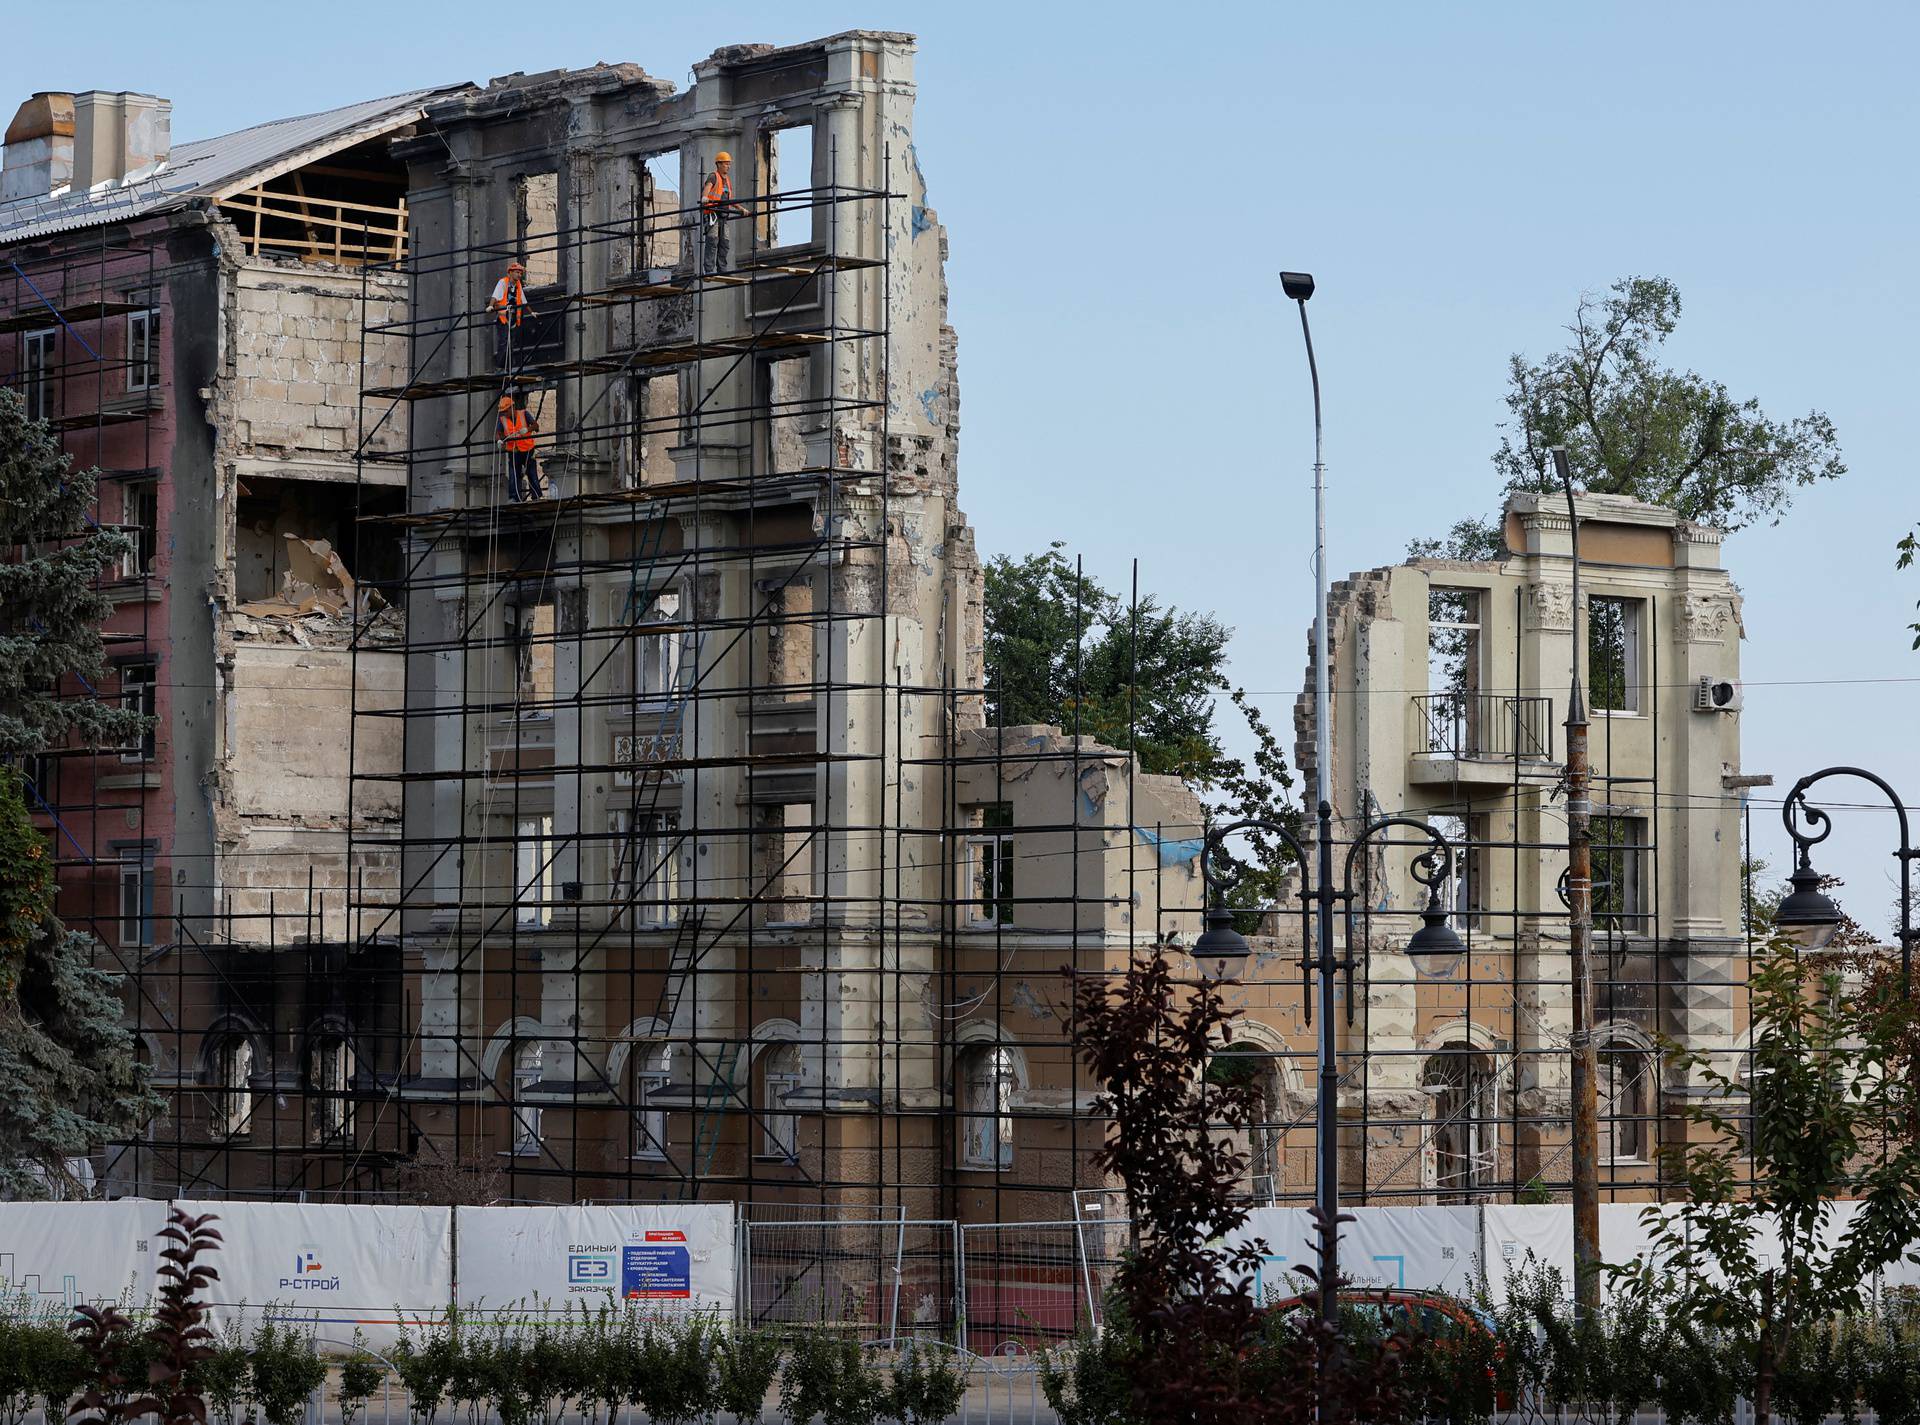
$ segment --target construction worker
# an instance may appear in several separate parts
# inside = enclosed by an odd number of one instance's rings
[[[730,248],[727,220],[745,215],[745,210],[735,203],[731,175],[731,154],[723,150],[716,155],[714,171],[704,180],[701,203],[703,226],[703,270],[707,272],[725,272],[729,261]]]
[[[487,305],[487,311],[497,314],[494,342],[494,364],[498,370],[507,371],[512,344],[523,320],[533,315],[526,298],[524,286],[525,265],[519,258],[509,261],[505,276],[497,282]]]
[[[540,474],[534,453],[535,438],[539,430],[538,419],[518,405],[512,394],[499,397],[497,423],[497,439],[507,454],[509,495],[513,502],[542,499]]]

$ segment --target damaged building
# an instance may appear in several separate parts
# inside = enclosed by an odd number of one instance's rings
[[[29,803],[56,850],[61,916],[96,936],[108,963],[134,979],[133,1017],[171,1111],[137,1144],[99,1165],[109,1190],[252,1181],[223,1149],[231,1130],[285,1140],[296,1153],[334,1131],[358,1055],[392,1055],[400,970],[394,952],[361,946],[347,922],[349,880],[392,885],[394,858],[374,846],[396,830],[396,808],[348,801],[348,749],[354,704],[398,700],[400,614],[369,594],[366,580],[395,573],[399,539],[364,517],[401,508],[403,474],[362,461],[357,450],[405,444],[403,424],[369,434],[356,430],[362,374],[403,366],[404,344],[364,334],[367,322],[404,313],[407,174],[388,144],[416,124],[433,91],[405,94],[174,146],[169,100],[140,93],[36,93],[8,125],[0,197],[0,376],[51,429],[76,467],[100,469],[96,519],[129,535],[134,548],[106,580],[108,682],[67,691],[111,699],[154,718],[151,731],[123,747],[59,746],[26,768]],[[398,738],[359,746],[362,761],[399,763]],[[310,1098],[269,1092],[310,1083],[324,1090]],[[349,821],[360,831],[349,876]]]
[[[109,641],[117,696],[158,716],[139,747],[62,749],[30,770],[40,818],[61,855],[61,909],[131,978],[130,1005],[172,1111],[102,1166],[109,1188],[382,1200],[734,1200],[754,1219],[1055,1224],[1083,1260],[1122,1208],[1092,1157],[1106,1132],[1076,1050],[1069,971],[1107,975],[1150,946],[1178,954],[1200,928],[1205,813],[1192,789],[1087,736],[986,721],[982,571],[960,499],[958,346],[947,316],[946,239],[914,146],[914,41],[861,30],[796,45],[715,50],[683,89],[624,63],[423,91],[170,148],[165,102],[138,95],[35,95],[9,128],[0,238],[11,258],[5,374],[81,462],[103,468],[100,518],[135,533]],[[1421,909],[1406,847],[1367,860],[1355,930],[1373,951],[1342,1024],[1348,1181],[1366,1202],[1506,1199],[1566,1182],[1567,935],[1559,900],[1564,702],[1576,651],[1593,701],[1609,1184],[1644,1194],[1681,1095],[1651,1052],[1657,1035],[1732,1049],[1742,974],[1737,698],[1739,605],[1712,532],[1636,502],[1585,496],[1578,649],[1565,514],[1528,495],[1509,503],[1502,559],[1415,562],[1354,575],[1332,601],[1336,834],[1388,812],[1431,820],[1463,848],[1445,902],[1469,952],[1446,976],[1417,973],[1400,951]],[[1250,1198],[1305,1201],[1312,1181],[1312,1045],[1291,922],[1278,917],[1236,996],[1247,1012],[1228,1072],[1258,1075],[1264,1109],[1246,1144]],[[817,1252],[780,1277],[789,1306],[836,1281]],[[1082,1302],[1071,1276],[1045,1278],[1070,1332]],[[1007,1310],[967,1286],[976,1325]],[[702,203],[725,152],[732,193]],[[913,1271],[948,1271],[936,1234]]]
[[[1458,849],[1441,898],[1468,954],[1438,977],[1418,971],[1403,950],[1425,898],[1410,865],[1420,846],[1387,845],[1363,864],[1361,921],[1371,970],[1355,991],[1342,1052],[1365,1064],[1341,1098],[1349,1181],[1375,1201],[1469,1201],[1564,1190],[1569,1178],[1571,973],[1566,905],[1565,726],[1575,655],[1590,721],[1596,1008],[1603,1191],[1633,1201],[1658,1188],[1658,1151],[1687,1132],[1679,1108],[1699,1086],[1663,1060],[1663,1042],[1713,1056],[1730,1072],[1743,1041],[1747,956],[1742,815],[1747,789],[1770,781],[1740,770],[1740,595],[1719,560],[1722,533],[1622,496],[1579,495],[1581,609],[1573,607],[1571,518],[1561,495],[1515,494],[1504,508],[1504,557],[1483,561],[1420,559],[1351,575],[1329,595],[1332,788],[1335,838],[1349,844],[1372,819],[1403,814],[1433,825]],[[1272,1075],[1271,1096],[1299,1113],[1313,1045],[1299,1025],[1274,1046],[1290,1069]],[[1296,709],[1297,761],[1313,777],[1315,744],[1310,674]],[[1292,1185],[1311,1180],[1311,1132],[1290,1152]]]

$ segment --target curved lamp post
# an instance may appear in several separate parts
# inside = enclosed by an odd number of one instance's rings
[[[1900,863],[1900,943],[1903,993],[1911,994],[1913,931],[1911,925],[1911,864],[1920,854],[1912,847],[1906,806],[1890,784],[1872,772],[1845,765],[1830,767],[1800,778],[1784,798],[1782,819],[1795,847],[1796,863],[1788,882],[1792,888],[1775,912],[1773,926],[1804,949],[1820,949],[1830,942],[1845,917],[1836,904],[1820,890],[1820,876],[1811,866],[1810,849],[1832,833],[1831,817],[1805,800],[1811,786],[1831,777],[1850,776],[1872,783],[1886,795],[1898,818],[1899,845],[1893,854]]]
[[[1451,875],[1454,854],[1450,841],[1427,824],[1407,817],[1386,816],[1368,823],[1349,846],[1339,889],[1332,881],[1332,808],[1324,799],[1318,805],[1318,874],[1309,886],[1305,848],[1285,826],[1259,818],[1239,821],[1208,832],[1202,850],[1206,928],[1190,950],[1195,960],[1244,961],[1251,953],[1247,941],[1232,928],[1235,912],[1217,900],[1211,873],[1211,851],[1223,838],[1243,830],[1260,830],[1285,842],[1303,871],[1299,896],[1304,929],[1317,906],[1315,934],[1302,940],[1302,988],[1310,991],[1312,978],[1317,973],[1321,1015],[1318,1038],[1316,1119],[1318,1172],[1316,1193],[1324,1251],[1319,1292],[1321,1316],[1331,1325],[1336,1321],[1339,1172],[1337,1132],[1337,1046],[1332,1011],[1336,975],[1346,973],[1348,1022],[1353,1022],[1353,973],[1365,947],[1356,950],[1354,935],[1354,871],[1357,857],[1377,833],[1400,826],[1417,831],[1432,844],[1412,861],[1411,875],[1429,891],[1420,926],[1405,948],[1418,969],[1423,963],[1432,971],[1464,954],[1465,946],[1448,922],[1438,889]],[[1332,930],[1336,905],[1343,912],[1347,931],[1344,955],[1336,955]],[[1312,1022],[1312,993],[1305,994],[1306,1017]]]

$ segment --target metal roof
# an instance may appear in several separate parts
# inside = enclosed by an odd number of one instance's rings
[[[417,90],[316,113],[267,122],[223,136],[174,145],[167,161],[154,173],[138,181],[101,187],[84,194],[67,193],[0,204],[0,243],[10,243],[176,209],[197,198],[218,201],[330,154],[421,118],[426,99],[469,87],[453,85]]]

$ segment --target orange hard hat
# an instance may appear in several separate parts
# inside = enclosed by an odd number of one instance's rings
[[[511,409],[514,405],[514,398],[510,395],[504,395],[499,398],[498,409],[505,410]]]
[[[723,150],[716,155],[716,163],[731,163],[732,160],[730,152]]]
[[[517,258],[509,261],[507,265],[507,270],[512,271],[516,270],[525,271],[525,265]]]

